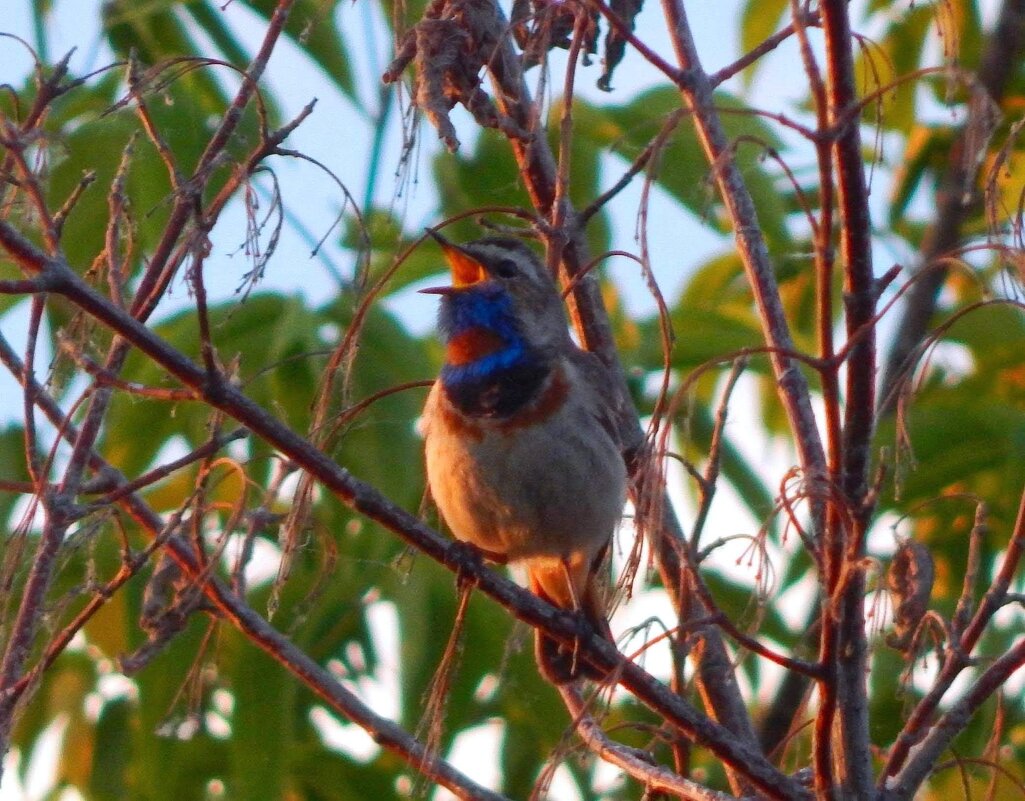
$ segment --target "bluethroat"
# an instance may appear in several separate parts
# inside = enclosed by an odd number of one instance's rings
[[[595,355],[579,349],[570,337],[561,297],[549,272],[530,248],[513,238],[491,237],[458,246],[435,233],[451,270],[452,285],[425,290],[440,295],[439,329],[445,344],[446,361],[428,397],[423,415],[428,482],[439,512],[456,538],[474,545],[493,561],[523,563],[532,592],[559,607],[580,612],[597,632],[612,640],[600,576],[611,538],[624,510],[627,477],[605,393],[609,385],[604,367]],[[550,681],[561,684],[583,677],[602,679],[602,673],[576,656],[576,650],[538,631],[535,650],[541,673]]]

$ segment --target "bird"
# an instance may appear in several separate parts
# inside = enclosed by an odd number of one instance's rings
[[[617,437],[613,406],[605,399],[610,385],[607,369],[597,356],[576,346],[570,334],[562,299],[551,274],[532,249],[516,238],[496,235],[457,245],[430,228],[451,270],[451,284],[420,290],[440,296],[438,329],[445,346],[445,362],[429,393],[422,417],[428,487],[442,519],[457,539],[475,546],[491,562],[523,564],[531,592],[558,607],[578,613],[603,637],[614,643],[607,617],[602,576],[609,545],[623,514],[627,485],[626,468]],[[534,645],[540,672],[549,682],[561,685],[583,678],[601,681],[606,673],[577,657],[577,651],[538,630]]]

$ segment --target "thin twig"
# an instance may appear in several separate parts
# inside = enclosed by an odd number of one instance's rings
[[[559,688],[564,702],[573,719],[573,726],[592,752],[605,761],[619,768],[642,784],[647,792],[658,791],[670,793],[688,801],[739,801],[735,796],[708,788],[656,764],[649,754],[616,742],[607,736],[598,722],[594,720],[577,688],[572,685],[565,685]]]
[[[131,481],[123,483],[117,488],[94,501],[90,506],[96,509],[104,507],[116,502],[129,493],[134,493],[159,481],[193,462],[209,457],[230,443],[249,436],[245,428],[239,428],[226,434],[215,436],[210,441],[179,458],[153,469]]]

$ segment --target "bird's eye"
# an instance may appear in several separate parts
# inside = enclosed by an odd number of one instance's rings
[[[505,258],[500,260],[499,260],[495,266],[495,271],[500,278],[514,278],[518,273],[518,268],[516,262],[511,259]]]

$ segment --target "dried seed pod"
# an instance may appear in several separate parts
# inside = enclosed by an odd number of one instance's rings
[[[482,127],[496,128],[515,138],[528,139],[529,134],[500,112],[481,86],[481,70],[501,55],[499,44],[502,33],[493,7],[484,0],[442,0],[431,4],[420,21],[405,35],[395,58],[381,77],[386,83],[395,82],[410,63],[414,65],[414,101],[435,128],[449,151],[454,152],[460,145],[448,113],[457,103],[462,103]]]
[[[927,612],[935,575],[934,563],[931,553],[927,547],[910,539],[902,539],[887,572],[886,581],[893,603],[893,630],[886,638],[886,644],[905,653],[912,645],[916,632]]]

